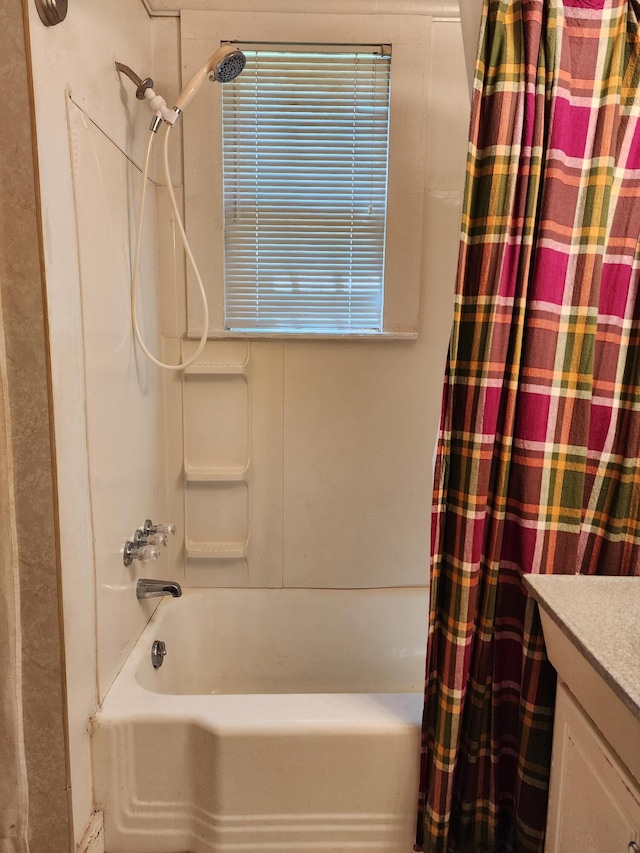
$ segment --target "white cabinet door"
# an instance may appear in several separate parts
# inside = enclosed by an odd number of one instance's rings
[[[638,842],[640,838],[640,789],[637,782],[631,778],[563,683],[559,681],[557,693],[546,853],[629,853],[631,842]]]

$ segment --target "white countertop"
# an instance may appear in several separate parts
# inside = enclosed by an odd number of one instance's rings
[[[640,720],[640,577],[583,576],[579,575],[524,575],[524,583],[539,605],[559,627],[635,717]]]

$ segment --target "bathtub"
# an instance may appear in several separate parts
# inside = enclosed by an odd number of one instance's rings
[[[281,853],[369,851],[409,853],[413,846],[418,778],[427,614],[426,589],[363,590],[185,590],[182,598],[162,600],[94,718],[92,735],[96,800],[105,817],[106,852],[111,853]],[[152,668],[151,645],[161,639],[168,649],[161,668]]]

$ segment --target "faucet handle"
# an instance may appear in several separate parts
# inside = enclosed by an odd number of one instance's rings
[[[160,555],[160,551],[158,545],[138,544],[131,541],[127,541],[124,546],[123,555],[123,562],[126,567],[130,566],[134,559],[143,562],[153,561],[158,559]]]
[[[168,536],[164,533],[148,533],[141,529],[137,529],[134,535],[133,541],[136,546],[151,545],[166,547],[168,543]]]
[[[176,529],[173,523],[154,524],[150,519],[147,519],[144,524],[143,529],[143,534],[148,537],[155,534],[158,534],[166,536],[175,534]]]

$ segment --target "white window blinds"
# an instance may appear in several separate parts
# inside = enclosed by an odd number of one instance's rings
[[[237,331],[344,333],[382,330],[384,250],[388,148],[390,57],[385,49],[314,48],[245,50],[248,65],[235,82],[223,86],[224,239],[225,261],[225,327]]]

